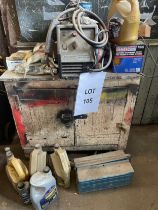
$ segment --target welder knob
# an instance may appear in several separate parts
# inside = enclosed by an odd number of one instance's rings
[[[67,50],[67,44],[63,43],[62,45],[62,49],[65,50]]]
[[[77,36],[77,32],[72,32],[72,36],[75,37]]]
[[[72,43],[72,48],[75,49],[79,46],[78,45],[75,41]]]

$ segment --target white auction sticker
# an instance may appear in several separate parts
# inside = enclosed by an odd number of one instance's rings
[[[80,74],[79,83],[77,91],[76,101],[75,106],[74,116],[85,114],[92,112],[97,112],[98,110],[100,99],[101,94],[106,74],[105,72],[95,72],[91,73],[84,73]]]

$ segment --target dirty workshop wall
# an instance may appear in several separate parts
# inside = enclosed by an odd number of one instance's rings
[[[51,20],[61,11],[64,10],[66,5],[68,4],[69,0],[38,0],[34,1],[30,0],[24,1],[19,0],[15,0],[17,12],[18,15],[20,28],[21,32],[21,36],[20,40],[23,41],[44,41],[46,36],[47,30]],[[156,38],[158,35],[158,11],[157,0],[139,0],[141,13],[142,21],[146,20],[148,18],[150,22],[153,26],[152,27],[152,38]],[[108,12],[108,8],[110,4],[111,0],[92,0],[92,7],[94,12],[98,15],[106,22]]]

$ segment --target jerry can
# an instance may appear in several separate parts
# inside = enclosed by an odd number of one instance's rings
[[[112,42],[113,42],[120,45],[128,45],[133,44],[137,41],[138,37],[139,26],[140,22],[140,15],[139,4],[138,0],[112,0],[112,1],[108,14],[108,19],[109,23],[114,17],[121,17],[120,29],[118,37],[113,39]]]
[[[51,203],[52,205],[54,200],[55,201],[57,197],[57,192],[56,181],[54,177],[53,178],[52,173],[49,167],[47,165],[42,172],[37,172],[34,174],[32,176],[30,180],[31,189],[30,190],[30,195],[32,203],[35,209],[38,210],[46,209]]]
[[[6,147],[5,150],[7,159],[6,172],[9,179],[12,184],[17,191],[17,186],[18,182],[23,181],[27,181],[29,177],[29,175],[28,170],[23,162],[19,159],[14,157],[14,156],[9,147]]]
[[[46,152],[42,151],[42,146],[41,148],[40,144],[36,144],[34,149],[30,155],[30,162],[29,169],[30,175],[33,175],[35,172],[40,171],[42,172],[46,165]]]
[[[66,150],[61,148],[57,143],[56,145],[55,143],[54,152],[50,157],[51,157],[51,161],[54,169],[57,180],[57,183],[61,186],[65,187],[66,188],[70,187],[70,173],[71,169],[70,162],[67,155]]]

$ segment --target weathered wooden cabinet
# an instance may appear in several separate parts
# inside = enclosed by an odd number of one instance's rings
[[[22,147],[24,148],[25,152],[30,151],[36,143],[40,143],[46,150],[51,150],[54,144],[57,143],[69,150],[120,149],[125,149],[126,147],[136,99],[140,78],[138,75],[130,74],[123,74],[117,75],[108,73],[104,85],[101,97],[99,109],[97,113],[91,113],[87,115],[87,118],[81,119],[75,119],[68,128],[58,116],[61,111],[71,110],[73,113],[78,82],[77,80],[58,80],[60,79],[52,80],[52,76],[37,76],[39,77],[26,76],[25,78],[21,75],[17,75],[9,71],[6,71],[1,78],[4,82],[13,114]]]

